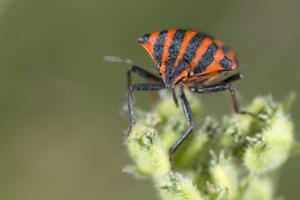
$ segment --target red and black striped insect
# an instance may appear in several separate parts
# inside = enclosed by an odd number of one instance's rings
[[[192,131],[194,126],[191,109],[187,100],[184,90],[186,88],[196,93],[211,93],[223,91],[229,91],[232,99],[234,110],[237,113],[243,114],[247,112],[240,111],[235,90],[231,83],[242,78],[237,59],[232,51],[228,47],[224,46],[222,41],[213,38],[206,33],[189,30],[175,29],[170,29],[143,35],[137,40],[146,50],[155,63],[159,72],[159,75],[154,74],[137,65],[132,64],[127,72],[127,103],[130,120],[129,134],[135,123],[135,117],[133,107],[133,91],[153,91],[168,88],[172,89],[175,104],[178,105],[178,102],[175,87],[179,86],[178,96],[188,123],[188,128],[171,147],[169,151],[170,155],[170,160],[173,164],[173,156],[178,148]],[[149,81],[148,83],[132,83],[131,78],[133,72]]]

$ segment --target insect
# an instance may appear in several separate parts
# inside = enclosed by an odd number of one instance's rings
[[[137,40],[143,46],[154,61],[159,74],[152,73],[137,65],[132,64],[127,72],[127,103],[130,120],[129,134],[130,133],[136,121],[133,108],[133,91],[152,91],[171,88],[175,104],[178,106],[178,97],[181,104],[188,126],[186,130],[170,148],[169,151],[170,160],[173,166],[175,152],[193,130],[194,125],[191,108],[185,94],[185,88],[196,93],[212,93],[224,91],[229,91],[232,100],[235,113],[246,114],[246,112],[240,111],[235,89],[231,83],[242,78],[242,74],[239,71],[239,64],[235,55],[221,40],[213,38],[206,33],[189,30],[177,29],[168,29],[163,31],[146,34]],[[147,80],[147,83],[133,83],[131,78],[133,73]],[[175,89],[178,85],[178,95]]]

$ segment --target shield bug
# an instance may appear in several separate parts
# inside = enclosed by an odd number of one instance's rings
[[[133,107],[133,91],[152,91],[170,88],[172,89],[174,102],[177,106],[178,102],[175,87],[179,85],[178,95],[184,114],[188,124],[188,128],[169,149],[170,159],[173,165],[173,158],[174,154],[178,148],[192,131],[194,126],[191,109],[184,91],[186,89],[196,93],[212,93],[224,91],[229,91],[232,100],[235,113],[246,114],[246,112],[240,111],[235,89],[232,85],[232,82],[241,79],[242,75],[239,71],[239,64],[235,55],[229,48],[225,46],[221,40],[214,38],[203,32],[199,32],[190,30],[176,29],[163,30],[163,31],[146,34],[137,40],[143,46],[154,61],[158,71],[157,75],[145,69],[126,60],[125,62],[129,63],[130,67],[127,72],[127,104],[130,120],[129,134],[135,123],[135,117]],[[133,73],[149,81],[148,83],[132,83],[131,78]],[[118,57],[115,61],[121,61]]]

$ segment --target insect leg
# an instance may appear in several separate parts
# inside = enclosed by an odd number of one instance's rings
[[[126,94],[127,98],[127,105],[129,114],[130,124],[128,132],[128,134],[130,133],[135,123],[135,117],[133,107],[133,91],[136,90],[158,90],[164,88],[164,85],[162,79],[157,76],[138,66],[134,65],[133,65],[128,69],[127,74],[127,90]],[[135,73],[140,76],[155,83],[155,84],[146,83],[144,84],[132,84],[132,80],[131,79],[132,73]]]
[[[178,106],[178,100],[176,94],[175,88],[172,88],[172,92],[173,100],[176,106],[177,108]]]
[[[225,83],[223,84],[222,84],[206,87],[198,87],[192,86],[188,88],[193,92],[198,93],[211,93],[220,92],[226,90],[228,90],[229,84]]]
[[[150,81],[154,83],[159,83],[163,84],[163,79],[158,76],[154,74],[139,66],[135,65],[131,65],[129,69],[127,70],[134,73],[140,76],[141,77],[145,78],[145,79]]]
[[[173,144],[169,150],[170,156],[169,158],[173,169],[174,165],[174,155],[176,151],[179,147],[184,141],[186,139],[193,129],[193,122],[191,109],[185,94],[184,91],[184,89],[182,85],[180,85],[179,96],[180,102],[181,102],[185,117],[186,117],[188,124],[189,128],[185,131],[183,135],[181,135],[179,139]]]
[[[228,90],[231,96],[234,109],[235,112],[239,114],[246,114],[250,115],[254,117],[254,114],[252,113],[240,110],[240,107],[236,92],[236,89],[230,84],[228,84]]]
[[[239,114],[248,114],[254,116],[252,115],[254,114],[243,111],[241,111],[240,108],[235,88],[230,84],[225,82],[225,83],[213,86],[200,88],[195,87],[191,86],[190,89],[192,92],[201,93],[211,93],[220,92],[225,90],[229,91],[230,95],[231,95],[234,111]]]
[[[166,87],[163,85],[158,84],[144,83],[135,83],[137,84],[132,84],[131,87],[132,87],[132,91],[153,91],[163,89]]]
[[[238,73],[228,78],[221,82],[224,83],[230,83],[234,81],[236,81],[242,79],[243,79],[243,75],[240,73]]]
[[[133,109],[133,96],[132,92],[133,93],[131,81],[131,72],[130,68],[127,72],[127,89],[126,93],[127,99],[127,105],[129,116],[130,123],[129,128],[127,135],[131,132],[132,128],[135,123],[135,117]]]

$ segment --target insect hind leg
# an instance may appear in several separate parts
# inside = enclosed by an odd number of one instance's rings
[[[193,122],[191,109],[185,94],[184,91],[184,89],[182,85],[180,85],[179,96],[180,102],[181,102],[185,117],[187,120],[189,128],[188,126],[188,128],[179,138],[171,147],[169,150],[169,157],[171,164],[172,169],[174,170],[174,165],[175,167],[174,160],[174,155],[176,151],[189,135],[192,132],[194,124]]]
[[[222,83],[217,85],[206,87],[202,87],[190,86],[189,88],[192,92],[199,93],[212,93],[224,91],[228,91],[230,93],[233,105],[234,111],[235,113],[242,114],[247,114],[253,116],[255,114],[240,110],[239,102],[237,97],[236,90],[229,82],[232,82],[233,80],[237,80],[241,78],[239,73],[238,76],[234,76],[226,80]],[[232,81],[229,81],[230,80]]]
[[[222,81],[222,83],[230,83],[238,80],[243,79],[243,75],[240,73],[236,73],[238,74],[235,74]]]
[[[237,97],[236,89],[230,84],[228,84],[227,89],[229,92],[231,96],[232,101],[235,113],[242,114],[251,115],[249,116],[255,117],[255,115],[254,114],[240,109],[240,106],[239,101]]]

